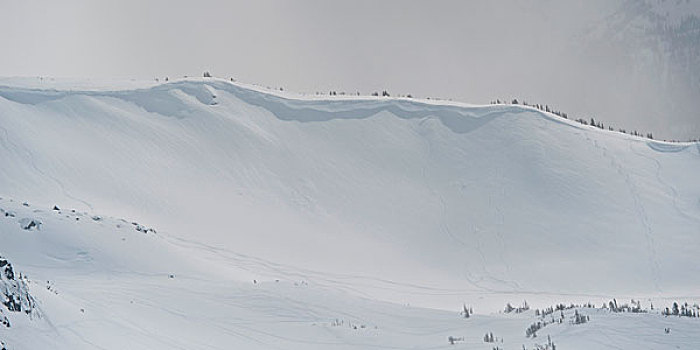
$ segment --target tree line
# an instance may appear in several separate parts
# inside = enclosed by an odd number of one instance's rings
[[[634,130],[628,132],[625,128],[617,128],[617,130],[611,125],[606,126],[602,121],[596,121],[594,117],[590,117],[590,119],[581,118],[575,119],[571,119],[583,125],[592,126],[596,127],[602,130],[614,131],[639,137],[645,137],[649,139],[655,139],[652,132],[645,133]],[[550,113],[565,119],[569,119],[568,114],[550,107],[549,105],[535,104],[530,104],[524,101],[521,102],[514,98],[509,104],[506,100],[497,99],[489,103],[493,105],[521,105],[534,108],[544,112]],[[664,139],[665,142],[700,142],[700,139],[688,139],[687,141],[675,140],[668,140]]]

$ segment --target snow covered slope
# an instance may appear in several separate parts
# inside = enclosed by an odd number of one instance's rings
[[[478,306],[477,313],[496,312],[508,301],[547,306],[557,302],[601,302],[616,297],[650,298],[662,302],[700,299],[700,263],[700,145],[663,143],[587,127],[522,106],[472,106],[455,103],[386,98],[321,98],[269,92],[216,79],[188,79],[160,85],[121,83],[118,89],[59,82],[0,79],[0,193],[6,210],[23,213],[0,221],[0,253],[32,278],[45,320],[55,318],[29,348],[43,348],[56,331],[67,346],[110,348],[136,341],[144,348],[189,346],[204,338],[212,348],[235,340],[249,348],[346,346],[357,348],[379,346],[387,341],[397,347],[446,345],[445,337],[464,327],[452,312],[424,309],[458,310],[463,302]],[[51,296],[43,281],[59,281],[66,297]],[[503,320],[516,323],[506,333],[521,335],[531,319]],[[347,335],[333,323],[336,318],[366,333]],[[19,220],[35,218],[42,223],[39,230],[24,231]],[[485,315],[476,331],[479,340],[492,324]],[[29,331],[13,333],[13,345],[23,344]],[[691,333],[687,340],[668,344],[697,344],[700,336]],[[663,330],[661,317],[650,324]],[[526,342],[511,342],[516,349]]]
[[[18,300],[32,300],[29,308],[12,311],[0,305],[0,342],[9,349],[205,349],[322,349],[451,348],[449,338],[460,348],[487,350],[499,345],[500,349],[535,349],[552,339],[559,349],[621,348],[648,349],[694,349],[700,346],[699,318],[660,316],[659,308],[671,303],[654,299],[657,310],[646,313],[612,313],[608,310],[580,306],[541,316],[530,310],[517,314],[497,313],[472,296],[464,295],[464,300],[471,300],[477,313],[466,319],[458,313],[460,304],[449,310],[426,309],[397,302],[391,303],[374,300],[338,288],[339,284],[352,284],[341,276],[304,275],[277,265],[280,279],[254,280],[247,267],[256,266],[261,261],[239,256],[231,260],[205,261],[197,250],[175,244],[159,232],[119,218],[103,217],[57,207],[51,209],[2,197],[0,201],[0,230],[3,250],[12,258],[14,278],[0,277],[0,294],[14,281],[21,286]],[[241,267],[236,279],[220,271],[226,261]],[[544,325],[536,338],[526,336],[526,330],[539,322]],[[586,324],[573,324],[576,312],[587,317]],[[494,334],[495,343],[487,343],[482,340],[486,334]],[[560,296],[560,300],[574,300],[573,296]],[[224,248],[211,248],[215,252],[227,252]],[[335,277],[336,286],[326,285]],[[646,299],[643,306],[647,309],[651,306]],[[521,296],[509,295],[511,301]]]

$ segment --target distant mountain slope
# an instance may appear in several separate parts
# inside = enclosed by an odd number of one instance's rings
[[[582,39],[581,52],[594,52],[598,58],[600,67],[612,67],[590,80],[596,84],[603,84],[625,92],[613,98],[614,103],[607,108],[615,110],[618,106],[626,106],[625,112],[629,125],[649,121],[648,128],[658,130],[658,134],[671,135],[686,139],[695,139],[700,130],[698,125],[700,105],[700,23],[700,1],[694,0],[621,0],[616,11],[605,15],[598,22],[592,23]],[[591,104],[601,103],[605,96],[599,96]],[[606,74],[613,78],[609,81],[605,78]]]
[[[242,256],[251,270],[271,276],[299,272],[353,293],[394,301],[398,298],[418,305],[446,307],[469,295],[593,295],[673,296],[697,294],[700,244],[700,145],[657,142],[584,126],[522,106],[476,106],[392,98],[324,99],[265,93],[249,87],[214,79],[193,79],[140,88],[71,90],[46,82],[33,87],[0,86],[0,195],[39,203],[52,204],[143,221],[171,239],[211,257],[226,255],[222,270]]]

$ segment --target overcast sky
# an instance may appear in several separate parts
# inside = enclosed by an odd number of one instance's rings
[[[620,11],[640,11],[632,5],[641,1],[605,0],[573,1],[537,0],[428,1],[163,1],[123,0],[119,1],[79,0],[53,1],[0,0],[0,76],[106,77],[151,79],[166,76],[199,75],[206,69],[215,75],[302,92],[337,90],[369,92],[383,88],[395,93],[448,98],[481,104],[497,98],[516,98],[553,105],[574,116],[595,117],[617,126],[654,132],[662,137],[675,138],[700,137],[700,118],[694,93],[682,88],[659,88],[659,72],[644,68],[645,48],[622,47],[610,38],[610,23],[628,23],[633,16],[619,16]],[[685,104],[668,114],[668,107]],[[683,0],[696,7],[698,1]]]

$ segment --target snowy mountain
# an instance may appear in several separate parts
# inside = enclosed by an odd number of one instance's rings
[[[178,80],[167,84],[0,79],[0,228],[0,255],[13,265],[37,311],[34,318],[3,309],[12,325],[0,333],[9,349],[66,348],[354,348],[430,348],[456,346],[479,349],[545,346],[547,333],[561,349],[606,348],[695,348],[700,345],[699,318],[661,316],[659,311],[677,301],[697,312],[700,232],[700,143],[664,143],[586,126],[522,105],[477,106],[451,102],[402,98],[304,96],[211,78]],[[519,305],[525,300],[534,308],[590,302],[598,308],[567,308],[539,317],[531,309],[521,313],[499,313],[508,302]],[[641,300],[646,313],[615,313],[598,307],[612,300]],[[550,321],[535,340],[524,332],[532,323]],[[477,313],[468,319],[458,314],[466,303]],[[591,318],[584,325],[573,322],[579,312]],[[491,331],[501,343],[485,343],[483,337]]]
[[[616,96],[615,103],[618,107],[610,107],[628,115],[630,123],[634,124],[636,119],[656,120],[652,125],[655,130],[687,139],[694,139],[700,130],[697,125],[700,96],[700,0],[625,0],[616,5],[616,9],[590,24],[582,37],[579,54],[590,52],[590,58],[595,60],[597,64],[604,63],[613,68],[604,70],[599,80],[591,79],[597,83],[602,83],[627,93],[627,97]],[[669,115],[674,117],[675,123],[668,123]],[[598,96],[597,103],[605,97]]]

